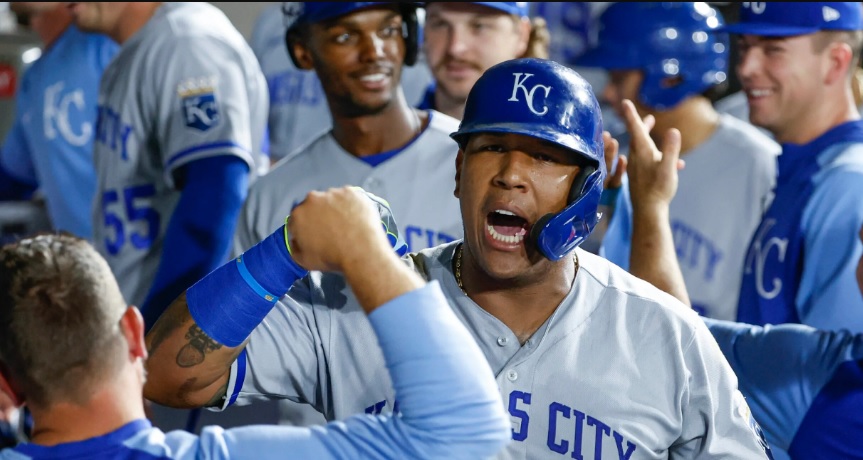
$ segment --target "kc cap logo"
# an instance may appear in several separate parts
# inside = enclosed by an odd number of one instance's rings
[[[766,2],[743,2],[743,7],[751,10],[755,14],[760,14],[764,12],[766,8]]]
[[[525,84],[527,80],[535,74],[528,73],[520,73],[513,73],[514,81],[511,96],[507,101],[520,102],[519,97],[518,90],[521,89],[524,95],[529,110],[534,114],[542,116],[548,112],[548,107],[543,104],[541,111],[537,111],[534,105],[534,98],[537,88],[543,89],[545,93],[545,98],[547,98],[552,88],[549,86],[538,84],[533,85],[529,90]]]
[[[840,14],[837,10],[832,8],[828,6],[822,6],[822,13],[824,21],[827,22],[835,21],[840,19]]]

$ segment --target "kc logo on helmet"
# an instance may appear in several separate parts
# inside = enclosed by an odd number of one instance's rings
[[[548,107],[544,104],[541,111],[537,111],[534,106],[534,99],[536,88],[542,88],[545,93],[545,97],[547,98],[552,88],[549,86],[538,84],[529,89],[525,86],[525,82],[535,74],[528,73],[522,73],[513,73],[514,77],[514,83],[511,96],[508,100],[509,101],[519,102],[518,91],[520,88],[524,94],[528,108],[532,112],[537,115],[545,115],[548,111]]]

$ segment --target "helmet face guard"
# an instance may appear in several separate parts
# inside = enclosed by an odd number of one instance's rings
[[[719,12],[703,2],[670,2],[636,3],[616,2],[605,10],[600,17],[598,44],[578,59],[577,65],[612,70],[641,70],[645,76],[638,96],[646,106],[661,110],[673,108],[689,96],[700,94],[712,87],[726,81],[729,58],[729,48],[727,34],[715,32],[725,24],[723,18]]]
[[[282,9],[287,24],[285,36],[285,43],[291,60],[295,67],[299,69],[300,65],[293,51],[292,43],[294,34],[300,25],[316,23],[353,13],[358,10],[395,5],[400,12],[403,21],[402,34],[405,44],[405,52],[404,65],[411,66],[416,63],[419,53],[419,22],[417,14],[418,3],[413,2],[284,2]]]
[[[604,159],[603,128],[599,105],[588,82],[573,70],[550,60],[523,58],[503,62],[492,67],[483,74],[471,90],[466,103],[464,116],[458,130],[450,135],[463,148],[471,134],[484,132],[513,133],[541,139],[571,151],[573,155],[580,157],[581,170],[571,186],[567,206],[560,212],[543,216],[532,228],[530,238],[542,254],[550,260],[558,260],[577,247],[593,230],[600,217],[597,211],[604,180],[607,173]]]

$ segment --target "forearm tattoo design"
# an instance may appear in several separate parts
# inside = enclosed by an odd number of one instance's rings
[[[210,338],[201,328],[194,324],[188,330],[185,337],[189,342],[181,348],[177,355],[176,361],[179,366],[185,368],[192,367],[202,363],[205,359],[205,355],[214,351],[221,349],[223,345]]]

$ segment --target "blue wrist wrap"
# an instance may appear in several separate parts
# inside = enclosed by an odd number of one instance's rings
[[[602,192],[599,204],[605,206],[615,206],[620,192],[621,186],[616,188],[612,188],[604,189]]]
[[[241,255],[210,273],[187,290],[186,299],[190,314],[197,324],[209,337],[229,347],[235,347],[241,345],[270,311],[278,299],[285,295],[293,283],[309,273],[293,260],[286,243],[287,233],[285,225]]]

